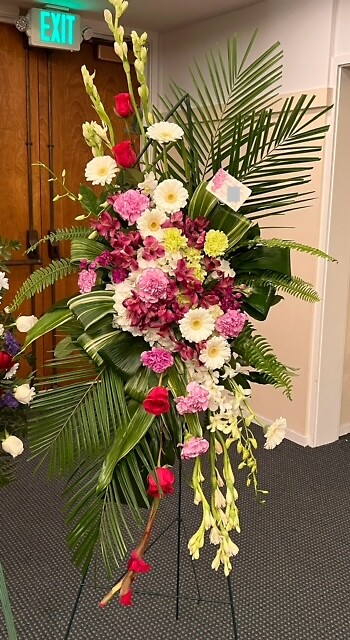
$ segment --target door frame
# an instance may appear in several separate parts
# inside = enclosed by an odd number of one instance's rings
[[[318,446],[337,441],[340,435],[340,422],[342,399],[342,389],[350,279],[350,253],[349,249],[350,227],[350,214],[344,215],[343,197],[347,191],[346,177],[337,171],[337,165],[345,155],[344,147],[349,143],[347,157],[350,166],[350,126],[346,141],[344,141],[344,100],[348,99],[350,105],[350,53],[333,58],[330,69],[330,86],[335,88],[334,99],[334,107],[329,117],[330,129],[325,149],[325,156],[320,237],[319,246],[337,259],[338,264],[320,261],[317,279],[317,289],[320,293],[322,303],[318,305],[314,317],[309,394],[308,421],[309,427],[308,442],[310,446]]]

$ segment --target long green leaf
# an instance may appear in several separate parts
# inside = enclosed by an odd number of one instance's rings
[[[2,606],[2,610],[4,615],[7,632],[8,636],[8,640],[18,640],[13,616],[12,612],[9,598],[6,585],[5,577],[1,563],[0,564],[0,601]]]
[[[97,491],[100,492],[104,490],[112,480],[114,470],[118,462],[127,455],[134,448],[147,432],[153,423],[155,416],[146,412],[141,405],[129,423],[121,425],[116,433],[115,440],[105,459],[98,482]]]

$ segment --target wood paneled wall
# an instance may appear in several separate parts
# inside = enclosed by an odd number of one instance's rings
[[[83,140],[81,128],[83,122],[98,119],[83,86],[80,69],[84,63],[90,72],[96,71],[96,82],[103,102],[114,123],[117,140],[127,138],[123,121],[117,118],[113,113],[114,95],[128,90],[121,63],[111,55],[111,61],[99,60],[97,56],[98,47],[92,43],[83,43],[80,52],[71,52],[29,48],[26,36],[18,32],[14,26],[0,23],[0,75],[1,81],[0,102],[0,236],[21,240],[22,248],[14,257],[14,263],[11,267],[11,290],[7,297],[10,302],[15,291],[37,265],[30,254],[24,255],[30,230],[35,230],[40,237],[55,229],[75,225],[75,217],[81,213],[79,205],[67,199],[52,203],[52,199],[56,192],[56,184],[48,182],[49,174],[34,164],[39,161],[45,163],[58,177],[66,168],[67,184],[73,192],[77,192],[84,177],[85,164],[91,159],[91,152]],[[77,293],[75,275],[22,306],[20,313],[39,315],[58,299]],[[48,339],[38,346],[38,365],[42,359],[43,352],[52,349],[52,342]],[[40,264],[45,267],[50,261],[47,245],[40,247]],[[58,248],[61,257],[68,255],[68,247],[63,245]]]

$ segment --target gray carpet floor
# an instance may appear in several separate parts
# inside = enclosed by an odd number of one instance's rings
[[[242,531],[239,542],[240,552],[235,561],[232,579],[239,640],[350,640],[350,490],[350,440],[346,437],[333,444],[316,449],[303,448],[286,441],[273,452],[262,451],[259,456],[261,487],[270,491],[266,505],[257,505],[251,492],[241,491]],[[18,481],[0,493],[0,558],[6,574],[10,596],[20,640],[64,640],[71,613],[80,582],[79,572],[71,563],[65,540],[66,534],[59,483],[49,483],[43,474],[33,477],[33,464],[21,457],[18,466]],[[176,623],[174,592],[176,577],[176,529],[175,525],[150,549],[148,558],[153,568],[151,573],[138,580],[138,591],[133,609],[124,609],[115,601],[102,611],[96,606],[111,585],[100,568],[88,575],[68,640],[226,640],[234,638],[228,599],[227,581],[209,568],[214,548],[207,549],[196,566],[202,601],[197,603],[193,566],[186,549],[186,538],[182,535],[180,620]],[[183,506],[184,522],[189,535],[195,530],[199,513],[192,503],[191,489],[185,488]],[[164,499],[156,534],[176,515],[177,495]],[[0,612],[0,639],[6,640],[7,636]]]

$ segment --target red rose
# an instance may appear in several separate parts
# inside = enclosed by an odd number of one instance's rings
[[[6,372],[10,370],[14,364],[14,361],[11,355],[1,350],[0,355],[0,370],[2,370]]]
[[[115,145],[112,149],[114,155],[116,163],[123,168],[132,168],[136,164],[137,158],[136,154],[132,146],[131,141],[125,141]]]
[[[154,498],[160,499],[164,494],[173,494],[175,489],[174,488],[175,476],[169,468],[165,467],[159,467],[155,470],[158,479],[158,483],[153,474],[149,474],[148,479],[148,483],[149,487],[147,491],[147,494]]]
[[[120,600],[121,605],[126,606],[132,606],[133,604],[133,592],[130,590],[124,594],[121,595]]]
[[[170,411],[169,392],[167,388],[161,387],[156,387],[148,394],[147,398],[143,401],[143,406],[146,412],[157,416],[166,413]]]
[[[132,102],[130,93],[121,93],[115,96],[115,111],[120,117],[127,118],[134,114],[134,108]]]

